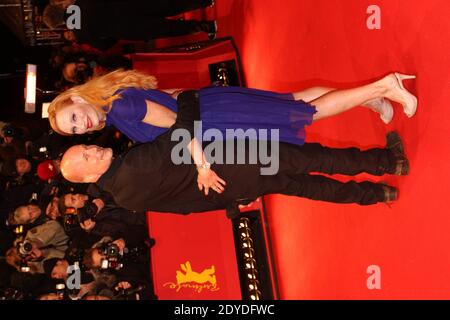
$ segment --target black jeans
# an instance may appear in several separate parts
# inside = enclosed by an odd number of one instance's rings
[[[278,193],[337,203],[357,203],[363,205],[368,205],[384,201],[384,192],[381,184],[366,181],[362,182],[351,181],[347,182],[338,181],[328,177],[313,173],[355,175],[363,172],[378,176],[394,172],[396,163],[394,156],[388,149],[375,148],[364,151],[354,148],[345,148],[341,149],[325,147],[316,143],[308,143],[300,147],[284,144],[280,145],[280,165],[278,174],[274,176],[261,176],[261,183],[259,187],[263,194]]]

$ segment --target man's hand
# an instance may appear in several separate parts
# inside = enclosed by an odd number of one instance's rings
[[[98,210],[96,214],[97,214],[104,208],[105,204],[103,200],[99,198],[95,199],[91,201],[98,207]]]
[[[80,285],[80,289],[78,293],[74,298],[76,299],[74,300],[80,299],[84,296],[91,291],[92,291],[95,286],[95,282],[94,281],[86,284],[82,284]]]
[[[115,244],[119,247],[120,252],[122,255],[126,246],[126,243],[124,239],[123,238],[119,238],[121,239],[118,239],[112,242]]]
[[[220,194],[221,193],[223,192],[225,188],[226,182],[217,175],[214,171],[209,168],[201,168],[203,169],[198,169],[198,177],[197,179],[198,187],[200,191],[204,190],[205,195],[207,196],[209,192],[209,188],[210,188]]]
[[[90,219],[88,219],[81,223],[80,222],[80,227],[87,232],[89,232],[95,227],[96,223]]]
[[[119,282],[117,286],[115,288],[116,291],[129,289],[130,288],[132,287],[130,283],[125,281],[121,281],[123,282]]]
[[[37,244],[36,244],[32,242],[32,250],[30,254],[30,259],[33,260],[38,260],[42,258],[43,258],[43,252],[38,248]]]

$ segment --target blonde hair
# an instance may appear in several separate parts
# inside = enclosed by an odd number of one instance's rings
[[[133,70],[126,70],[119,69],[91,80],[82,85],[76,86],[64,92],[56,97],[51,103],[48,109],[48,117],[52,128],[58,133],[62,135],[71,135],[60,130],[56,123],[56,116],[57,112],[71,104],[73,104],[72,97],[77,96],[82,98],[89,104],[95,107],[101,113],[106,114],[110,109],[113,102],[117,99],[121,98],[120,94],[115,93],[121,89],[133,88],[144,89],[153,89],[157,88],[157,79],[153,76]],[[103,123],[96,129],[99,130],[103,128],[105,124]]]

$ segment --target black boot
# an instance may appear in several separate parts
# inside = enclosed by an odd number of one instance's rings
[[[398,199],[398,189],[394,187],[386,185],[383,185],[382,187],[384,194],[384,201],[382,202],[389,203],[395,201]]]
[[[405,154],[403,144],[400,137],[397,132],[393,131],[388,133],[386,138],[387,142],[386,148],[392,153],[395,159],[396,163],[395,169],[390,174],[401,175],[408,175],[410,167],[409,162]]]

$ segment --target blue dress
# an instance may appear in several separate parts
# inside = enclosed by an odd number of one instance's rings
[[[316,111],[313,106],[302,101],[294,101],[292,94],[281,94],[262,90],[239,87],[209,87],[200,90],[200,112],[203,132],[212,128],[219,129],[226,138],[226,129],[257,129],[279,129],[279,141],[300,145],[304,143],[305,133],[304,126],[311,124],[313,115]],[[147,90],[131,88],[119,91],[122,98],[114,101],[106,119],[106,125],[112,125],[135,142],[146,142],[151,141],[170,129],[153,126],[142,122],[147,111],[146,100],[153,101],[166,107],[177,113],[177,102],[170,94],[157,90]],[[269,132],[268,138],[272,137]]]

